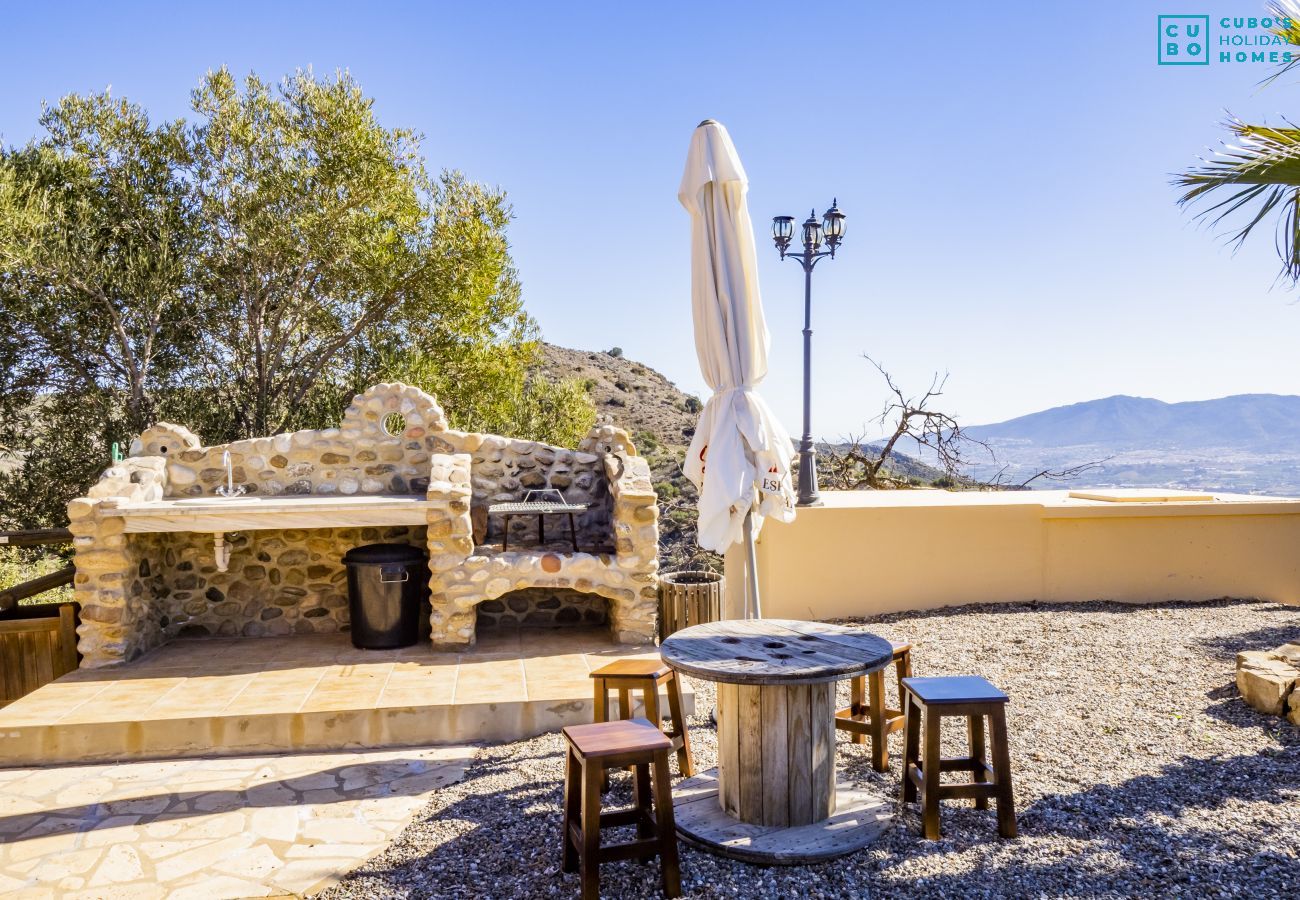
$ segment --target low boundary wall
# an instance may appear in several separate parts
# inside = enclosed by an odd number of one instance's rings
[[[1217,493],[1212,501],[1112,502],[1071,498],[1068,491],[979,492],[907,491],[825,492],[823,508],[801,508],[792,523],[765,522],[757,547],[760,593],[766,618],[827,619],[984,602],[1115,600],[1124,602],[1199,601],[1232,596],[1300,604],[1300,500]],[[736,545],[726,554],[727,616],[740,616],[745,582],[743,547]]]

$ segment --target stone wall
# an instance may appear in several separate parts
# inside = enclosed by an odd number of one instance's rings
[[[165,460],[164,489],[157,499],[209,495],[227,479],[222,457],[229,451],[234,481],[252,495],[353,495],[422,494],[428,489],[431,453],[470,453],[473,465],[473,506],[523,500],[530,489],[558,488],[569,502],[591,506],[576,522],[579,543],[583,548],[608,549],[611,505],[601,466],[603,447],[630,449],[625,433],[608,425],[597,426],[577,450],[494,435],[449,431],[443,409],[419,389],[403,385],[380,385],[355,399],[338,429],[307,430],[207,447],[199,446],[199,438],[184,427],[163,423],[151,427],[131,444],[132,457]],[[511,540],[526,543],[537,539],[536,519],[523,517],[511,521]],[[477,532],[479,541],[500,542],[502,521],[482,516],[489,529]],[[399,417],[402,430],[389,431]]]
[[[511,592],[497,599],[481,602],[477,607],[477,626],[480,631],[484,628],[555,627],[578,625],[599,626],[608,624],[608,602],[599,596],[568,589],[530,588]]]
[[[84,498],[70,502],[68,510],[75,554],[74,595],[81,605],[78,648],[83,656],[82,666],[93,666],[133,659],[164,642],[167,636],[160,624],[167,615],[156,562],[159,541],[155,535],[126,535],[121,517],[104,515],[104,499]]]
[[[346,631],[349,627],[347,573],[341,557],[351,548],[373,543],[403,543],[424,547],[426,528],[415,526],[357,528],[261,530],[231,535],[232,551],[230,569],[221,574],[213,563],[211,538],[207,535],[179,533],[157,535],[161,586],[168,618],[164,625],[167,636],[275,636]]]
[[[76,591],[83,608],[79,645],[87,667],[126,661],[177,635],[273,635],[337,631],[348,627],[344,551],[360,544],[387,541],[426,545],[430,554],[430,624],[434,645],[452,650],[474,644],[476,605],[524,588],[567,589],[606,598],[611,631],[622,642],[653,640],[657,559],[656,499],[646,466],[623,430],[599,423],[574,450],[493,435],[452,431],[438,402],[417,388],[383,383],[354,398],[339,428],[291,433],[206,447],[185,427],[160,422],[132,442],[130,458],[111,466],[89,493],[68,506],[76,548]],[[227,479],[221,457],[229,452],[234,482],[251,495],[423,495],[431,502],[422,527],[264,530],[228,534],[230,571],[218,572],[209,533],[126,534],[117,505],[210,495]],[[535,518],[514,519],[509,553],[499,550],[501,524],[485,515],[488,504],[520,500],[536,488],[558,488],[569,502],[591,505],[578,524],[579,553],[534,546]],[[567,539],[566,522],[552,518],[547,537]]]

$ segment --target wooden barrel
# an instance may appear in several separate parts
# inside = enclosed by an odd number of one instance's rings
[[[679,571],[662,574],[659,579],[659,636],[661,641],[676,631],[691,626],[717,621],[722,618],[722,601],[724,589],[724,576],[718,573],[705,571]]]

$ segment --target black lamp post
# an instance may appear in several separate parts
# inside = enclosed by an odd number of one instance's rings
[[[838,210],[837,201],[833,200],[832,207],[825,212],[819,224],[814,209],[802,226],[802,253],[787,254],[794,234],[794,219],[790,216],[777,216],[773,218],[773,239],[783,261],[788,256],[800,262],[805,274],[805,305],[803,373],[803,434],[800,442],[798,506],[816,506],[821,504],[817,483],[815,449],[811,431],[811,283],[813,269],[819,260],[825,257],[833,257],[843,238],[845,215]],[[829,249],[820,250],[823,240]]]

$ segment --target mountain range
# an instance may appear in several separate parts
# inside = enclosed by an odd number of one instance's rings
[[[1048,409],[1002,422],[965,428],[967,435],[987,444],[994,458],[970,473],[985,480],[1002,471],[1004,480],[1015,483],[1043,470],[1060,470],[1095,463],[1072,484],[1102,487],[1166,487],[1276,494],[1300,494],[1300,395],[1246,394],[1210,400],[1169,403],[1154,399],[1120,395]],[[1050,480],[1039,479],[1033,487],[1061,487]]]
[[[1060,471],[1095,463],[1067,482],[1038,477],[1031,488],[1091,487],[1156,487],[1300,495],[1300,395],[1246,394],[1210,400],[1168,403],[1155,399],[1120,395],[1060,406],[997,423],[965,427],[966,434],[987,444],[993,455],[967,454],[975,463],[967,474],[979,480],[1015,485],[1044,470]],[[580,378],[601,413],[629,430],[651,462],[659,490],[669,507],[680,498],[680,508],[667,508],[662,525],[670,534],[680,527],[682,547],[693,524],[693,489],[681,474],[682,455],[692,436],[701,401],[684,393],[653,368],[622,356],[622,351],[583,351],[545,344],[538,374],[549,379]],[[925,448],[907,446],[888,463],[899,474],[925,485],[941,475]]]
[[[991,443],[1021,442],[1041,447],[1062,447],[1078,445],[1099,445],[1118,450],[1140,448],[1215,449],[1229,447],[1247,448],[1264,453],[1300,445],[1300,395],[1244,394],[1209,400],[1168,403],[1155,399],[1121,395],[1057,407],[994,424],[966,428],[968,435]]]

